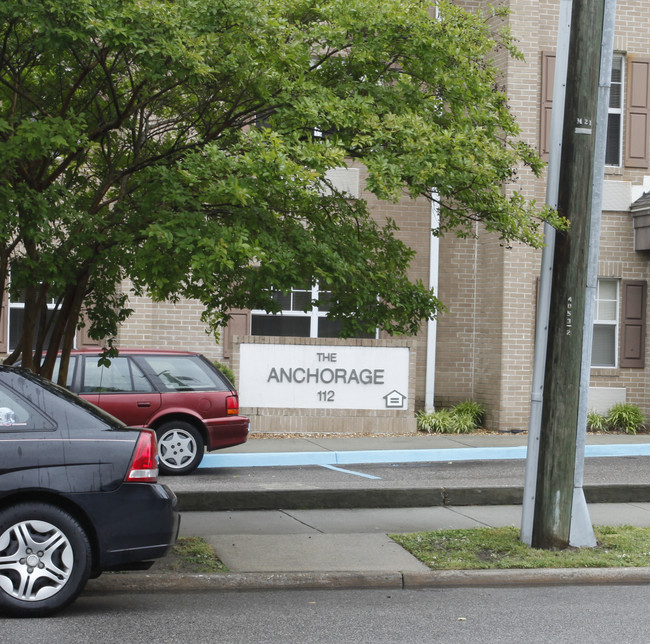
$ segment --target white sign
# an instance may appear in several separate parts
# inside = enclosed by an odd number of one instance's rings
[[[392,410],[408,409],[409,348],[405,347],[365,347],[268,344],[241,344],[240,349],[240,373],[239,384],[240,406],[245,407]]]

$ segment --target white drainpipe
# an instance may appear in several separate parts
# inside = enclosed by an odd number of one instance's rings
[[[437,318],[431,318],[427,324],[426,372],[425,385],[425,407],[426,411],[434,411],[435,377],[437,338]],[[430,247],[429,287],[433,289],[437,297],[438,294],[439,268],[439,238],[431,232]],[[435,190],[432,190],[431,215],[431,231],[436,230],[439,225],[439,207],[437,201],[438,196]]]

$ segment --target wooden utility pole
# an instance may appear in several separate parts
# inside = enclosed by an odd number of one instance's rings
[[[561,161],[561,176],[558,192],[558,210],[570,223],[569,231],[556,233],[548,331],[535,506],[533,521],[532,546],[542,548],[563,548],[569,546],[579,408],[584,316],[590,232],[590,222],[595,145],[595,131],[605,0],[573,0]]]

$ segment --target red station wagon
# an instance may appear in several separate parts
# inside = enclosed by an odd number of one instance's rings
[[[96,350],[72,351],[66,385],[70,390],[114,416],[129,426],[154,429],[157,435],[161,474],[188,474],[197,468],[206,449],[210,451],[245,443],[249,430],[249,418],[239,415],[238,393],[228,379],[202,355],[188,352],[140,349],[120,349],[118,357],[110,360],[110,367],[99,366],[100,356]],[[58,379],[56,369],[52,380]]]

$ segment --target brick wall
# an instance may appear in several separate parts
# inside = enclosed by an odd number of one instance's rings
[[[602,230],[599,260],[599,276],[603,277],[648,280],[650,276],[649,254],[645,252],[633,252],[633,233],[631,215],[626,212],[604,212],[602,220]],[[596,387],[621,387],[626,389],[626,400],[641,407],[645,414],[650,417],[649,385],[648,368],[650,368],[650,348],[646,342],[646,369],[615,368],[611,369],[592,369],[590,385]]]
[[[391,203],[379,200],[372,194],[362,190],[361,195],[367,201],[372,215],[378,222],[382,223],[389,219],[396,221],[399,227],[397,237],[409,247],[416,251],[416,256],[407,274],[412,281],[421,280],[423,284],[430,285],[429,264],[431,240],[431,203],[423,197],[416,200],[404,199],[397,203]],[[423,408],[425,399],[426,355],[426,324],[423,324],[421,332],[412,339],[417,356],[416,369],[417,376],[414,390],[416,409]],[[367,173],[364,168],[360,168],[361,185],[364,186]]]
[[[441,239],[439,267],[439,297],[448,309],[440,316],[438,324],[438,341],[436,355],[436,378],[435,401],[436,406],[446,406],[465,399],[475,399],[474,383],[476,355],[476,325],[479,319],[476,292],[477,262],[477,241],[472,239],[459,239],[449,235]]]
[[[129,305],[135,312],[120,329],[118,337],[118,347],[131,348],[162,348],[178,350],[196,351],[202,353],[211,360],[222,360],[223,352],[221,347],[200,319],[203,308],[199,301],[184,300],[178,303],[154,302],[149,298],[136,296],[131,294],[129,298]],[[130,283],[126,280],[122,285],[123,292],[130,292]]]

